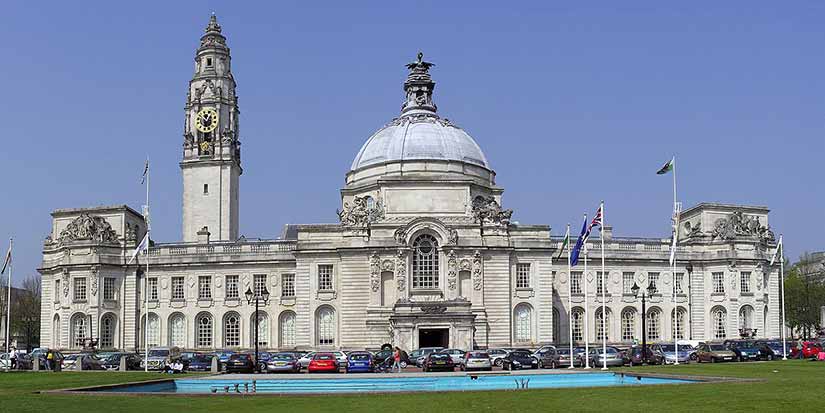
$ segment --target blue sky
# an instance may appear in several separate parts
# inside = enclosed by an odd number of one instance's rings
[[[138,210],[143,201],[139,177],[146,155],[153,161],[153,230],[157,242],[181,239],[181,152],[184,99],[199,38],[211,12],[215,10],[231,48],[240,99],[244,173],[241,182],[241,234],[273,239],[285,223],[334,222],[345,174],[359,148],[372,132],[399,113],[406,64],[422,49],[433,68],[439,113],[465,128],[481,145],[505,189],[504,202],[518,222],[551,224],[555,235],[606,200],[606,218],[617,236],[668,236],[672,182],[653,173],[674,153],[678,156],[680,196],[686,207],[702,201],[769,205],[771,227],[785,235],[788,255],[793,258],[804,251],[825,249],[823,242],[823,115],[825,103],[825,3],[737,1],[664,5],[660,2],[588,2],[587,6],[548,2],[254,2],[41,2],[5,1],[0,16],[2,95],[0,99],[0,165],[4,195],[0,204],[0,238],[16,237],[16,280],[36,273],[52,209],[127,203]]]

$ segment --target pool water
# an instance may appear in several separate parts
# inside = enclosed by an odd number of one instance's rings
[[[383,392],[420,392],[495,390],[514,390],[519,388],[536,389],[605,386],[630,386],[664,384],[688,383],[692,380],[627,376],[611,373],[589,373],[585,374],[480,375],[475,379],[469,376],[399,377],[363,378],[309,379],[255,379],[257,393],[296,394],[317,393],[360,393]],[[205,393],[235,393],[235,384],[241,393],[252,392],[252,379],[209,379],[181,379],[160,383],[142,384],[103,389],[99,391],[112,392]]]

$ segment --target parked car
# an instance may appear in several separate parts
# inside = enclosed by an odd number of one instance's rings
[[[438,352],[436,353],[430,353],[426,358],[423,363],[422,368],[424,372],[436,371],[437,370],[454,371],[455,365],[452,358],[449,354],[445,353]]]
[[[254,373],[256,367],[254,363],[253,356],[249,354],[236,353],[231,355],[225,364],[225,371],[229,373]]]
[[[557,361],[557,367],[569,367],[571,364],[571,352],[569,347],[560,348],[562,347],[556,349]],[[581,356],[575,355],[575,351],[574,349],[572,360],[573,358],[573,367],[580,367],[584,365],[583,360]]]
[[[195,372],[203,371],[204,372],[211,371],[212,365],[212,359],[217,356],[213,354],[203,354],[197,353],[190,357],[185,365],[185,370]],[[218,370],[220,371],[222,366],[218,362]]]
[[[299,357],[299,364],[300,364],[302,368],[308,368],[308,367],[312,360],[316,352],[309,352],[304,354]]]
[[[102,367],[107,370],[118,370],[120,367],[121,359],[126,358],[126,370],[140,370],[141,366],[141,358],[139,355],[132,353],[114,353],[102,361]]]
[[[418,350],[417,357],[415,358],[415,362],[416,366],[423,368],[424,362],[427,356],[432,353],[437,352],[444,349],[443,347],[423,347]]]
[[[385,350],[377,352],[374,356],[373,359],[374,364],[379,364],[385,361],[388,357],[392,357],[394,354],[394,350]],[[410,364],[412,364],[411,359],[413,352],[408,355],[405,351],[401,350],[401,355],[400,364],[402,369],[407,367]]]
[[[354,351],[349,354],[345,368],[346,373],[363,372],[372,372],[377,359],[375,357],[372,353],[365,351]],[[390,353],[388,357],[392,357],[392,353]],[[382,362],[387,358],[379,360]]]
[[[460,363],[460,368],[462,371],[481,370],[491,371],[493,366],[492,361],[488,353],[483,351],[470,351],[466,352]]]
[[[234,354],[237,354],[233,351],[229,350],[218,350],[213,353],[218,357],[218,359],[220,368],[225,368],[226,363],[229,361],[230,357]]]
[[[296,354],[287,352],[282,352],[280,353],[274,353],[270,354],[267,360],[259,363],[259,371],[264,373],[275,372],[296,373],[300,373],[302,367]]]
[[[30,370],[33,368],[32,359],[29,354],[23,353],[18,351],[16,354],[15,370]],[[9,369],[11,368],[10,353],[3,353],[0,357],[0,368]]]
[[[161,370],[165,367],[166,362],[171,356],[171,349],[167,347],[158,347],[156,348],[150,348],[147,359],[141,361],[140,369],[144,369],[144,366],[148,366],[148,370]]]
[[[558,351],[555,347],[551,347],[542,350],[536,351],[533,355],[538,361],[538,368],[549,368],[554,369],[560,365],[560,359]],[[568,364],[569,366],[569,359],[567,359]],[[569,355],[569,348],[568,353]]]
[[[755,361],[760,359],[760,352],[754,341],[748,340],[728,340],[723,343],[733,352],[734,352],[738,361],[742,362],[751,360]]]
[[[816,358],[819,352],[822,351],[822,345],[817,341],[803,341],[802,354],[804,358]],[[799,349],[797,349],[797,344],[795,341],[791,347],[791,358],[798,358]]]
[[[667,364],[674,364],[678,361],[679,363],[686,364],[690,362],[690,357],[692,349],[681,345],[678,346],[678,355],[676,352],[676,346],[673,344],[659,344],[654,346],[654,351],[662,352],[664,363]]]
[[[760,352],[760,357],[764,360],[774,360],[783,358],[786,354],[790,357],[790,348],[784,348],[782,341],[774,340],[760,340],[756,342],[756,346]]]
[[[606,347],[606,349],[599,347],[591,348],[589,356],[591,365],[593,367],[609,366],[612,367],[619,367],[624,365],[624,360],[622,355],[617,348],[610,346]]]
[[[77,370],[78,363],[81,363],[82,370],[104,370],[102,363],[96,356],[90,353],[82,353],[65,357],[62,366],[62,370]]]
[[[698,346],[697,353],[697,360],[699,363],[706,362],[716,363],[717,362],[734,361],[737,357],[735,353],[722,343],[702,343]]]
[[[501,368],[502,363],[502,359],[508,355],[510,351],[503,349],[490,349],[486,351],[490,355],[493,365]]]
[[[448,354],[453,359],[453,363],[457,365],[460,364],[467,351],[455,348],[448,348],[439,351],[439,353]]]
[[[646,364],[664,364],[664,354],[656,351],[649,347],[643,352],[642,346],[634,346],[625,353],[625,363],[631,366]]]
[[[555,350],[555,346],[550,345],[546,345],[540,347],[531,353],[537,359],[541,359],[543,354],[548,351],[553,350]]]
[[[308,373],[319,372],[338,372],[340,364],[334,353],[326,352],[322,353],[320,352],[314,354],[308,366]]]
[[[514,350],[502,359],[502,368],[507,370],[524,369],[538,369],[538,360],[534,357],[533,357],[531,352],[523,350]]]

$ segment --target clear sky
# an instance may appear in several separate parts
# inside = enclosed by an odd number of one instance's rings
[[[153,164],[153,236],[160,243],[181,239],[181,176],[179,168],[186,87],[193,73],[193,55],[210,13],[215,10],[230,44],[240,99],[244,173],[241,178],[241,233],[249,237],[276,238],[283,224],[334,222],[346,171],[365,139],[399,113],[406,65],[420,49],[432,63],[439,112],[467,130],[484,150],[505,190],[504,206],[515,210],[514,219],[525,224],[551,224],[555,235],[606,200],[606,220],[617,236],[668,236],[672,181],[654,173],[673,154],[677,154],[680,197],[686,207],[704,201],[770,206],[770,227],[785,235],[788,255],[793,259],[806,250],[825,250],[823,215],[825,208],[823,114],[825,107],[825,2],[712,1],[665,5],[660,2],[587,2],[588,6],[551,2],[411,1],[283,2],[55,2],[5,1],[0,9],[0,117],[2,197],[0,204],[0,238],[16,237],[15,280],[36,273],[53,209],[126,203],[139,210],[144,194],[138,180],[147,154]]]

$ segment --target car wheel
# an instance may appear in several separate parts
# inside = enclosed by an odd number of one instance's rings
[[[400,367],[403,369],[405,369],[407,366],[408,365],[407,362],[403,361],[400,362]]]
[[[556,361],[554,360],[552,361],[551,362],[550,368],[552,369],[556,369],[557,368]]]
[[[496,359],[494,363],[496,367],[502,367],[503,363],[501,359]]]
[[[711,364],[712,363],[716,363],[716,358],[712,357],[710,359]]]

